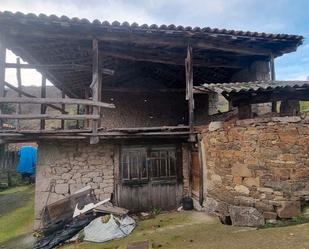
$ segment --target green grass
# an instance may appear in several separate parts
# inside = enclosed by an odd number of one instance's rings
[[[32,189],[34,190],[35,189],[31,186],[17,186],[19,187],[7,188],[9,189],[0,190],[0,195],[4,195],[16,193],[21,192],[27,192],[25,193],[33,192]],[[30,190],[32,191],[29,191]]]
[[[0,192],[0,196],[9,195],[20,192],[28,196],[27,200],[24,200],[23,205],[17,208],[3,214],[0,214],[0,243],[2,243],[19,236],[28,233],[32,231],[32,227],[34,219],[34,186],[22,186],[13,188]]]
[[[300,110],[303,111],[309,111],[309,101],[300,101]]]

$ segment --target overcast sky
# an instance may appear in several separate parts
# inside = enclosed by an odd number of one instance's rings
[[[64,15],[71,17],[87,18],[91,20],[95,19],[112,21],[117,20],[121,22],[125,21],[132,22],[152,24],[171,24],[187,26],[213,27],[220,28],[245,30],[278,33],[299,34],[305,36],[305,42],[296,52],[282,56],[276,60],[276,71],[277,79],[288,80],[292,79],[299,80],[305,80],[309,74],[309,44],[306,38],[309,37],[309,0],[148,0],[137,0],[133,1],[125,0],[18,0],[0,0],[0,10],[18,11],[26,13],[34,13],[55,14],[59,16]],[[23,70],[22,73],[25,76],[27,85],[40,83],[40,76],[33,70]],[[16,81],[15,70],[7,70],[7,81],[15,83]],[[8,60],[15,62],[14,56],[8,52]]]

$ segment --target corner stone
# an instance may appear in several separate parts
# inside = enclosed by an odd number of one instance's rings
[[[290,218],[294,216],[300,215],[301,211],[301,210],[300,202],[298,201],[283,201],[285,202],[281,202],[281,206],[277,208],[277,213],[280,218]]]
[[[256,209],[252,207],[246,207],[230,206],[229,209],[230,216],[232,223],[232,225],[238,226],[242,226],[257,227],[262,226],[265,224],[265,220],[262,214]]]

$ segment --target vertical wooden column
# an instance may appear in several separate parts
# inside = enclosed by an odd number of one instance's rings
[[[77,105],[77,109],[76,112],[78,116],[80,113],[80,105]],[[79,129],[80,124],[79,120],[76,120],[76,129]]]
[[[185,60],[186,80],[186,100],[188,100],[189,120],[189,126],[190,132],[189,141],[191,142],[195,142],[196,138],[194,134],[194,107],[193,88],[193,58],[192,49],[191,45],[188,45],[187,52],[187,56]]]
[[[5,80],[5,72],[6,54],[6,49],[5,44],[2,38],[0,41],[0,97],[5,97],[5,90],[4,86]],[[1,130],[3,126],[3,122],[1,119],[0,121],[0,128]],[[0,104],[0,115],[2,112],[3,108]]]
[[[61,110],[62,114],[65,114],[65,104],[62,104],[61,106]],[[61,129],[64,129],[65,127],[65,121],[63,118],[61,121]],[[62,98],[65,98],[65,93],[63,89],[61,93],[62,94]]]
[[[90,90],[87,86],[85,89],[85,99],[86,99],[88,100],[90,96]],[[88,128],[90,127],[90,123],[88,119],[87,118],[84,122],[84,129],[85,127]],[[87,104],[87,106],[85,106],[85,110],[86,114],[89,114],[90,112],[90,108]]]
[[[17,65],[16,72],[17,82],[18,86],[17,86],[19,91],[18,94],[18,95],[21,99],[22,95],[21,93],[22,89],[22,84],[21,73],[20,62],[20,58],[17,58],[16,61]],[[21,104],[19,103],[18,102],[16,110],[16,114],[21,114]],[[16,119],[16,130],[19,131],[20,129],[20,123],[19,119]]]
[[[276,80],[275,71],[274,57],[273,54],[271,54],[270,59],[270,65],[271,77],[271,81],[275,81]],[[272,103],[272,112],[276,112],[277,106],[277,102],[275,101],[273,102]]]
[[[92,43],[93,58],[92,71],[92,82],[91,86],[92,92],[92,97],[93,101],[100,101],[102,78],[101,74],[100,67],[98,40],[94,39]],[[98,132],[98,127],[99,121],[97,120],[93,120],[92,123],[92,135],[94,135],[90,137],[90,144],[96,144],[99,142],[99,138],[97,134]],[[98,115],[100,112],[100,108],[96,106],[93,106],[92,113],[94,115]]]
[[[41,98],[46,98],[46,76],[44,75],[42,75],[41,90]],[[41,119],[40,124],[40,129],[43,130],[45,129],[45,119]],[[41,114],[45,114],[46,112],[46,104],[41,104]]]

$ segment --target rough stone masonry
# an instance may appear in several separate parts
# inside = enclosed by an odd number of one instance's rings
[[[224,122],[213,122],[202,133],[202,140],[205,156],[205,178],[204,182],[205,206],[210,213],[215,213],[225,221],[227,217],[234,225],[257,226],[263,225],[265,221],[280,218],[290,218],[301,213],[302,205],[309,197],[309,117],[281,117],[261,118]]]
[[[109,198],[114,191],[114,167],[119,166],[119,160],[118,151],[116,145],[108,144],[103,144],[91,145],[85,142],[39,142],[37,173],[36,178],[35,219],[38,223],[41,218],[41,213],[45,205],[52,203],[65,197],[86,185],[90,185],[94,190],[96,197],[100,200]]]

